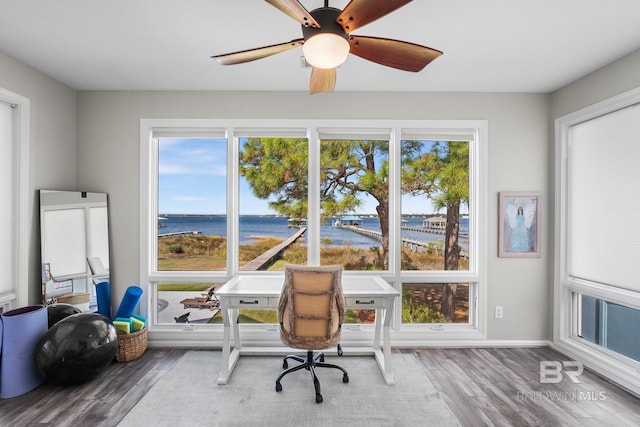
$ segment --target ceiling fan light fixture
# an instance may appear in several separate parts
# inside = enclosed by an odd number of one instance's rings
[[[326,69],[337,67],[345,62],[350,50],[349,42],[345,38],[340,35],[326,32],[327,33],[319,33],[306,40],[303,46],[303,53],[308,63],[315,67]]]
[[[324,6],[310,12],[297,0],[268,0],[266,1],[300,23],[303,37],[288,42],[213,56],[219,62],[224,65],[239,64],[267,57],[302,45],[304,58],[303,67],[312,66],[309,90],[311,94],[322,92],[332,92],[335,87],[337,67],[344,63],[348,55],[352,53],[356,56],[375,63],[404,71],[417,72],[442,54],[441,51],[413,43],[386,38],[351,35],[350,32],[372,22],[412,1],[410,0],[350,0],[343,10],[329,7],[329,0],[324,0]]]

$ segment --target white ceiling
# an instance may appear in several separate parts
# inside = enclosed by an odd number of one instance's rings
[[[220,65],[209,56],[284,42],[301,37],[300,24],[263,0],[0,0],[0,50],[78,90],[242,90],[307,91],[310,70],[300,66],[302,50],[298,48],[250,63],[227,66]],[[640,0],[416,0],[377,21],[356,30],[352,34],[382,37],[408,41],[441,50],[444,54],[418,73],[404,72],[376,64],[352,55],[338,70],[336,91],[448,91],[551,92],[615,60],[640,48]],[[300,0],[308,10],[323,6],[323,0]],[[342,9],[348,0],[330,0],[330,6]]]

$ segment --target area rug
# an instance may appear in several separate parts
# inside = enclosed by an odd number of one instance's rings
[[[326,362],[339,364],[349,372],[349,383],[342,383],[342,373],[338,370],[319,368],[318,372],[324,401],[317,405],[311,375],[305,369],[288,375],[282,379],[283,391],[275,392],[275,380],[282,370],[282,359],[277,357],[241,356],[227,385],[216,385],[221,356],[219,351],[189,351],[179,360],[171,371],[167,372],[126,416],[118,426],[124,427],[161,426],[404,426],[460,426],[435,388],[410,354],[393,354],[392,361],[397,385],[386,386],[374,357],[327,357]]]

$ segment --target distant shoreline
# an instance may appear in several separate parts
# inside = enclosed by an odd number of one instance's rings
[[[206,214],[170,213],[172,214],[159,213],[158,217],[226,217],[226,214]],[[445,215],[444,213],[422,214],[417,214],[402,214],[402,218],[426,218]],[[273,214],[241,214],[240,217],[251,217],[274,218],[289,218],[288,216]],[[378,217],[377,213],[353,213],[354,216],[370,218]],[[329,218],[340,218],[344,215],[334,215]]]

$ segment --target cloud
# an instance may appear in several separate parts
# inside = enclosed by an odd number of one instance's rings
[[[160,175],[202,175],[227,176],[226,159],[227,144],[226,140],[198,139],[161,139],[159,158],[159,171]]]

